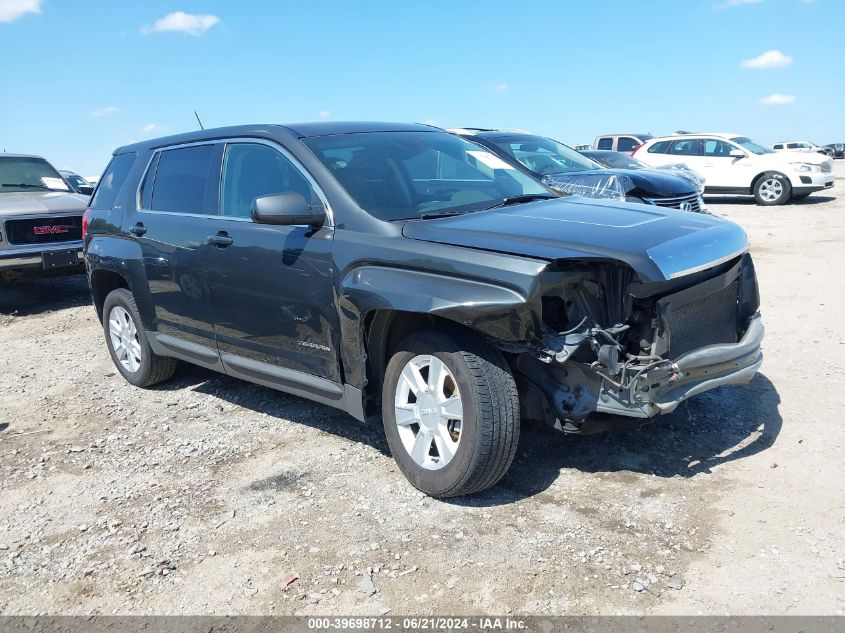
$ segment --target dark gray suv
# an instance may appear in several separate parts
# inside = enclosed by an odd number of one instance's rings
[[[324,123],[223,128],[145,142],[118,149],[93,195],[84,242],[91,292],[115,366],[128,381],[142,388],[170,378],[179,359],[327,404],[361,419],[381,419],[395,461],[413,485],[429,494],[446,497],[480,491],[496,483],[508,469],[516,451],[521,419],[538,419],[566,433],[587,433],[604,427],[600,413],[617,414],[638,422],[673,410],[686,398],[721,385],[749,382],[761,364],[762,327],[755,273],[742,229],[716,217],[616,202],[558,198],[534,180],[472,142],[422,124]]]

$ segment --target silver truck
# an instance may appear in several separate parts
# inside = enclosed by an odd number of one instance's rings
[[[74,193],[56,169],[43,158],[36,156],[0,153],[0,283],[41,276],[55,276],[85,272],[82,250],[82,232],[83,216],[88,204],[89,197]]]

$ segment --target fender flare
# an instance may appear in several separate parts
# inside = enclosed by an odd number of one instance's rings
[[[346,274],[341,281],[337,303],[340,317],[341,339],[341,357],[346,381],[362,389],[366,381],[366,347],[364,337],[364,323],[369,314],[377,310],[390,310],[442,317],[467,327],[494,341],[516,344],[530,339],[539,326],[539,319],[535,307],[524,295],[510,288],[486,282],[436,273],[371,265],[359,267]]]
[[[103,270],[117,274],[125,280],[129,289],[135,297],[143,326],[149,331],[152,327],[154,316],[146,276],[141,248],[134,240],[112,236],[102,236],[94,235],[90,239],[86,247],[85,253],[89,275],[89,284],[94,271]]]

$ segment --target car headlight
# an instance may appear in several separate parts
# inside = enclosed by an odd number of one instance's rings
[[[822,168],[818,165],[806,163],[791,163],[796,172],[820,172]]]

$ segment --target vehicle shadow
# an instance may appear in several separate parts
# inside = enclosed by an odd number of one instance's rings
[[[752,196],[715,196],[705,195],[704,199],[706,205],[737,205],[760,206]],[[809,206],[821,204],[826,204],[837,200],[836,196],[822,195],[811,195],[806,198],[798,200],[791,200],[780,207],[786,208],[793,206]]]
[[[723,387],[696,397],[684,403],[673,413],[655,418],[651,423],[634,430],[583,436],[551,436],[543,429],[524,427],[517,456],[511,468],[499,485],[474,497],[453,500],[456,504],[472,506],[502,505],[538,494],[549,487],[565,468],[588,473],[639,473],[663,478],[688,477],[711,473],[715,467],[762,452],[772,446],[781,431],[782,419],[779,410],[780,397],[774,385],[761,373],[749,385]]]
[[[637,473],[666,478],[695,476],[710,473],[715,467],[762,452],[772,446],[781,431],[782,419],[779,413],[780,396],[766,375],[758,374],[749,385],[718,388],[684,403],[674,413],[659,417],[643,427],[633,430],[582,436],[568,436],[534,425],[523,425],[517,455],[507,475],[497,486],[476,495],[446,501],[459,505],[478,507],[508,504],[538,494],[550,487],[566,468],[588,473]],[[314,428],[354,442],[370,445],[386,456],[390,454],[380,424],[362,424],[340,411],[267,388],[224,376],[210,370],[182,364],[174,379],[155,388],[164,391],[190,390],[211,395],[253,411]]]
[[[64,277],[57,277],[28,281],[19,281],[11,283],[0,283],[0,315],[27,316],[49,311],[82,306],[90,304],[91,300],[85,275],[80,274]]]

